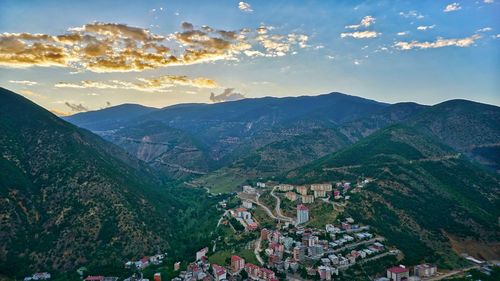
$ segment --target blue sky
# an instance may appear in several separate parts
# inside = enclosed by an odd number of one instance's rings
[[[452,99],[461,98],[500,105],[500,59],[499,54],[500,32],[500,1],[289,1],[171,1],[14,1],[0,0],[0,82],[2,86],[17,91],[48,109],[67,114],[125,103],[137,103],[158,107],[187,102],[213,102],[247,97],[312,95],[336,91],[386,102],[414,101],[424,104],[433,104]],[[57,37],[66,34],[83,35],[78,42],[63,42]],[[148,44],[167,46],[169,50],[136,49]],[[152,52],[155,58],[174,56],[176,61],[151,59],[145,52]],[[130,59],[139,59],[144,67],[129,64]],[[34,38],[34,34],[47,35],[51,38]],[[200,51],[191,57],[186,50]],[[133,47],[125,47],[126,42],[133,42]],[[218,99],[209,100],[212,92]]]

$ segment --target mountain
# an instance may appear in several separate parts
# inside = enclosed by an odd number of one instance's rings
[[[184,175],[191,172],[210,172],[224,167],[254,152],[265,145],[278,141],[285,141],[290,138],[303,135],[314,135],[316,131],[336,126],[374,113],[388,106],[387,104],[339,93],[331,93],[326,95],[279,98],[265,97],[267,98],[250,99],[214,104],[183,104],[171,106],[140,115],[125,122],[114,122],[115,127],[106,125],[106,132],[97,132],[106,139],[125,148],[128,152],[144,160],[148,161],[154,158],[155,165],[161,162],[163,166],[168,166],[172,175]],[[78,126],[95,130],[97,126],[89,127],[89,120],[98,120],[101,111],[78,114],[78,118],[68,116],[67,120]],[[180,143],[179,139],[174,141],[175,135],[190,144],[179,150],[173,150],[172,146],[160,145],[164,143]],[[144,158],[141,151],[148,151],[148,156]],[[121,111],[122,115],[127,116],[127,111]],[[151,123],[157,130],[151,131]],[[124,120],[125,116],[113,119]],[[105,128],[100,125],[99,130]],[[156,139],[152,143],[149,139]]]
[[[130,121],[141,115],[155,111],[158,109],[135,104],[123,104],[117,106],[109,107],[104,109],[79,113],[69,116],[63,117],[63,119],[74,124],[76,124],[80,127],[93,131],[105,131],[119,128],[126,125]]]
[[[338,152],[331,154],[286,174],[286,181],[298,183],[347,180],[354,181],[367,177],[375,180],[353,196],[347,206],[345,215],[354,217],[358,221],[368,224],[404,252],[406,263],[415,264],[423,261],[436,262],[441,266],[450,267],[461,263],[457,255],[464,252],[486,259],[494,259],[500,257],[500,229],[498,223],[500,212],[500,176],[472,162],[466,157],[425,130],[408,125],[415,123],[429,113],[424,112],[406,123],[393,125],[381,130]]]
[[[203,191],[169,186],[148,166],[134,158],[118,147],[85,130],[70,124],[13,92],[0,88],[0,177],[0,262],[0,274],[19,278],[33,271],[45,270],[69,271],[82,264],[90,268],[122,268],[125,259],[154,254],[160,251],[181,259],[189,252],[207,243],[218,216],[214,207],[217,199],[206,196]]]
[[[288,137],[262,146],[251,153],[218,170],[196,180],[195,184],[206,186],[218,191],[229,191],[249,180],[271,177],[301,166],[346,147],[367,136],[383,128],[395,123],[404,121],[428,107],[414,103],[399,103],[384,107],[369,115],[335,126],[319,126],[309,132]],[[308,127],[305,123],[304,127]]]
[[[465,100],[451,100],[434,106],[409,120],[410,125],[438,139],[449,146],[465,154],[476,161],[495,170],[500,171],[500,163],[499,159],[500,151],[500,111],[499,107]]]

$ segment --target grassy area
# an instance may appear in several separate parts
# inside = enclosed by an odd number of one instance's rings
[[[276,222],[271,218],[268,215],[261,206],[257,206],[253,213],[254,218],[258,221],[262,228],[275,228],[276,226]]]
[[[201,184],[209,188],[211,192],[215,194],[222,193],[228,193],[236,191],[238,187],[245,183],[246,179],[242,177],[232,173],[222,173],[216,172],[211,174],[210,174],[199,179],[198,180]]]
[[[332,204],[326,203],[317,199],[314,203],[309,205],[310,215],[310,220],[307,225],[311,227],[320,228],[324,228],[325,224],[334,223],[339,213],[333,208]]]

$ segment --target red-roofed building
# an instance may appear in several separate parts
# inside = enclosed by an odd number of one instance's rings
[[[88,276],[83,280],[88,281],[100,281],[104,280],[104,276]]]
[[[226,279],[226,272],[225,268],[216,264],[214,264],[212,265],[213,271],[213,273],[216,279],[216,281],[220,281],[221,280]]]
[[[392,281],[403,281],[408,280],[409,276],[409,269],[408,269],[403,266],[398,266],[400,267],[392,267],[388,269],[387,270],[387,278],[388,278]]]
[[[265,268],[261,268],[260,270],[261,272],[260,277],[265,280],[270,281],[270,280],[275,278],[275,274],[272,270]]]
[[[250,231],[255,231],[259,228],[258,227],[257,223],[253,222],[248,224],[247,225],[247,230]]]
[[[245,265],[245,270],[248,274],[251,277],[255,278],[259,278],[260,269],[261,268],[253,264],[249,263],[248,263],[246,264]]]
[[[231,258],[231,271],[234,272],[238,272],[244,268],[245,266],[245,260],[239,256],[233,255]]]

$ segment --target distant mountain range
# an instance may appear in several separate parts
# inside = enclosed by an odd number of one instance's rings
[[[206,196],[204,191],[175,187],[141,161],[129,155],[123,150],[88,131],[74,126],[24,98],[5,89],[0,89],[0,226],[0,273],[19,278],[38,270],[59,271],[72,270],[83,264],[90,268],[122,268],[125,258],[135,258],[167,251],[179,258],[205,244],[218,218],[214,205],[217,199]],[[195,217],[200,220],[193,221],[187,217]]]

